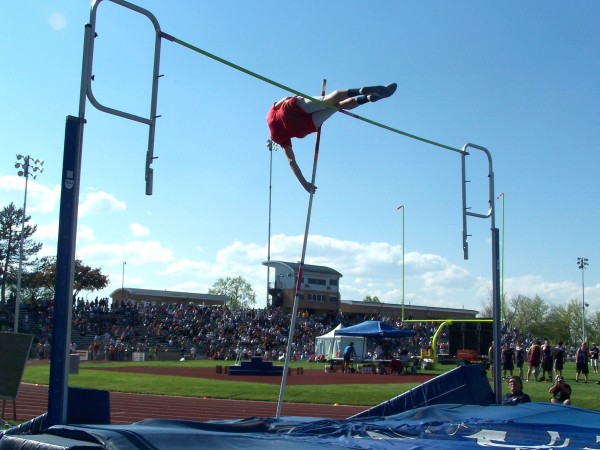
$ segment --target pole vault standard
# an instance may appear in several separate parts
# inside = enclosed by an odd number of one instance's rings
[[[467,216],[479,218],[490,218],[491,222],[492,270],[493,321],[493,364],[491,370],[494,374],[494,390],[496,403],[500,405],[502,398],[501,359],[500,325],[501,309],[501,304],[499,284],[500,273],[499,246],[499,231],[495,224],[495,205],[494,184],[494,174],[492,164],[492,160],[490,152],[484,147],[469,143],[464,146],[461,154],[462,176],[463,232],[463,245],[464,259],[468,261],[468,247]],[[466,157],[470,148],[484,152],[488,160],[488,200],[489,208],[486,213],[478,213],[471,211],[467,204]]]
[[[298,307],[302,294],[301,289],[307,244],[312,208],[312,203],[314,195],[314,189],[320,143],[321,130],[322,126],[317,129],[313,166],[311,180],[311,184],[313,188],[310,192],[303,244],[301,258],[298,268],[293,308],[286,350],[284,366],[276,413],[276,419],[281,417],[282,408],[286,385],[288,369],[292,351],[292,345],[294,338],[296,321],[296,317],[298,312]],[[326,81],[324,78],[322,85],[321,97],[325,97]]]
[[[154,69],[152,85],[150,114],[148,118],[138,116],[104,106],[95,99],[91,88],[93,53],[95,34],[96,13],[101,0],[94,0],[90,15],[90,23],[85,26],[84,45],[78,117],[68,116],[65,128],[65,134],[57,251],[57,263],[55,289],[55,305],[52,337],[51,342],[51,358],[48,403],[48,426],[67,423],[68,401],[68,360],[72,313],[71,305],[73,293],[77,221],[81,167],[86,98],[99,110],[148,125],[149,129],[148,148],[146,162],[146,195],[152,195],[153,171],[150,167],[154,159],[153,155],[156,114],[160,58],[160,27],[157,20],[149,11],[122,0],[109,0],[145,16],[153,23],[156,32],[155,43]]]

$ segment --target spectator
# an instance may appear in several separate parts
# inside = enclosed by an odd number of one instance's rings
[[[503,373],[503,378],[507,378],[507,371],[510,372],[510,376],[513,377],[514,363],[514,349],[510,347],[509,342],[505,342],[501,353]]]
[[[503,405],[518,405],[516,404],[531,402],[531,400],[529,396],[523,392],[523,384],[521,378],[517,376],[511,376],[508,381],[509,391],[508,393],[504,395],[502,402]]]
[[[529,382],[532,370],[534,373],[534,378],[537,383],[538,380],[539,368],[541,361],[541,354],[540,341],[536,339],[529,349],[528,354],[528,361],[527,382]]]
[[[582,373],[584,374],[585,382],[586,384],[588,381],[589,367],[588,368],[589,352],[586,342],[583,342],[580,348],[576,352],[576,382],[579,382],[580,374]]]
[[[567,405],[571,405],[570,395],[571,397],[571,389],[570,385],[566,383],[564,377],[560,376],[556,376],[555,384],[547,391],[552,394],[551,403],[561,403]]]
[[[517,342],[515,349],[515,355],[516,363],[519,373],[519,377],[523,378],[523,367],[525,359],[525,351],[520,342]]]
[[[37,348],[37,359],[39,360],[43,359],[44,355],[44,344],[40,341],[38,341]]]
[[[598,362],[600,350],[599,349],[595,343],[592,343],[592,347],[590,349],[590,356],[593,373],[598,373]]]
[[[494,357],[493,359],[494,353],[494,342],[492,341],[490,346],[488,350],[488,357],[490,365],[490,370],[492,378],[494,378]]]
[[[553,377],[552,373],[553,371],[553,351],[548,339],[549,338],[544,338],[544,343],[542,347],[542,374],[541,381],[551,382]]]
[[[562,376],[562,372],[564,364],[565,354],[565,349],[563,346],[562,341],[558,341],[557,346],[555,347],[553,352],[554,356],[554,371],[556,376]]]
[[[353,342],[350,342],[345,348],[343,352],[343,368],[344,373],[350,373],[350,367],[351,359],[356,356],[355,348],[354,347]]]
[[[383,355],[383,351],[382,347],[380,343],[378,343],[375,348],[374,353],[374,359],[384,359]]]

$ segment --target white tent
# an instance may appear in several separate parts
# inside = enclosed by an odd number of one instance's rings
[[[357,358],[363,359],[365,348],[365,338],[356,336],[336,336],[335,331],[344,328],[341,322],[336,328],[325,334],[316,338],[315,343],[315,356],[324,355],[328,359],[335,357],[342,357],[342,353],[345,347],[351,342],[353,342]]]

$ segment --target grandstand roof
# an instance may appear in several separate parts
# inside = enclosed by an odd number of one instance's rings
[[[121,300],[125,298],[138,301],[158,301],[171,303],[176,302],[184,302],[184,301],[197,303],[218,304],[224,304],[230,299],[225,295],[220,295],[200,293],[194,293],[173,291],[131,288],[120,288],[109,294],[113,300]]]
[[[476,310],[440,307],[430,306],[423,306],[417,305],[405,304],[403,308],[408,309],[415,311],[427,311],[446,312],[451,313],[462,312],[469,315],[476,315],[480,312]],[[369,303],[376,307],[380,307],[394,309],[402,309],[402,304],[396,303],[386,303],[383,302],[379,303]],[[362,305],[366,304],[363,299],[363,301],[353,300],[345,300],[341,299],[340,303],[353,306]]]
[[[307,273],[308,272],[315,273],[332,275],[342,277],[343,275],[339,272],[329,267],[316,265],[304,264],[304,272]],[[269,267],[277,268],[278,266],[282,266],[291,269],[296,273],[298,272],[299,268],[299,263],[288,262],[282,261],[275,261],[264,261],[262,264]]]

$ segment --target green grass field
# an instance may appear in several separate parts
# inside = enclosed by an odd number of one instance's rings
[[[140,374],[101,370],[93,370],[97,367],[106,367],[106,363],[85,363],[80,366],[79,374],[69,376],[69,386],[102,389],[115,392],[218,398],[244,400],[277,401],[279,393],[280,386],[261,383],[215,380],[187,377]],[[288,402],[355,405],[369,407],[394,397],[416,386],[414,383],[396,384],[374,384],[344,385],[331,384],[298,386],[300,385],[287,385],[284,401]],[[585,384],[582,377],[579,383],[574,382],[575,368],[573,363],[567,363],[563,372],[567,382],[571,385],[573,405],[588,409],[600,411],[600,385],[594,383],[600,379],[599,374],[590,374],[590,382]],[[209,367],[234,363],[225,361],[198,360],[182,362],[174,361],[110,363],[111,367],[124,366],[138,366],[179,367],[183,364],[187,367]],[[48,384],[49,376],[49,365],[27,365],[22,382],[38,384]],[[552,383],[536,382],[524,383],[524,391],[536,402],[548,402],[551,396],[547,392]],[[325,364],[319,363],[300,362],[291,364],[291,368],[302,367],[306,370],[323,370]],[[426,371],[437,376],[455,367],[450,365],[439,365],[436,370]],[[507,382],[503,380],[503,394],[508,391]]]

